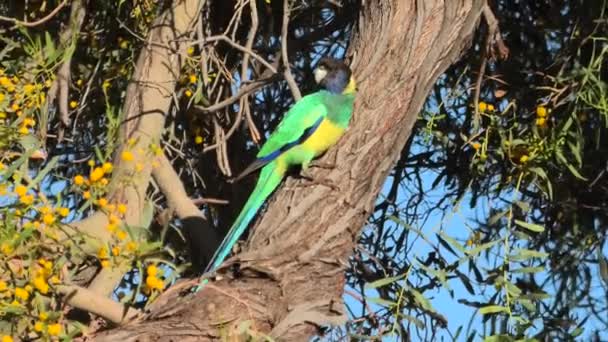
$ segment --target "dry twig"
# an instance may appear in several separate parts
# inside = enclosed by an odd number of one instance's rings
[[[0,16],[0,21],[6,21],[14,23],[16,25],[21,25],[27,27],[34,27],[42,24],[46,22],[56,15],[63,7],[67,4],[68,0],[64,0],[52,11],[46,16],[36,21],[32,22],[23,21],[13,18],[2,16]]]
[[[282,59],[285,67],[284,74],[285,79],[287,82],[295,101],[301,100],[302,96],[300,91],[290,70],[287,45],[287,40],[289,20],[290,8],[289,4],[289,0],[284,0],[283,5],[283,16],[281,42]]]

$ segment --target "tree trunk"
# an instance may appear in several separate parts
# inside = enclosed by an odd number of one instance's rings
[[[145,319],[98,335],[98,341],[197,341],[223,338],[233,340],[245,335],[267,336],[284,341],[305,341],[323,325],[344,323],[346,319],[342,297],[344,285],[344,268],[386,177],[397,161],[428,92],[440,74],[456,61],[471,40],[481,12],[483,0],[377,0],[363,1],[357,29],[351,41],[350,53],[356,78],[359,82],[354,118],[347,133],[336,146],[323,158],[323,162],[337,164],[333,169],[312,169],[312,177],[321,181],[313,185],[301,180],[288,179],[270,202],[267,211],[257,223],[244,251],[229,261],[239,261],[241,273],[236,277],[231,276],[230,267],[219,270],[224,277],[209,284],[193,296],[169,289],[155,304]],[[328,180],[335,186],[327,186]]]

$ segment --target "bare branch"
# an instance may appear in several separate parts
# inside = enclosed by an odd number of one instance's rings
[[[124,323],[132,320],[142,313],[138,310],[134,309],[114,301],[113,300],[88,289],[74,285],[60,285],[58,288],[58,292],[64,296],[68,304],[72,306],[86,311],[103,318],[113,323],[118,324]]]
[[[479,98],[481,89],[481,85],[486,71],[488,56],[488,52],[493,60],[497,57],[494,52],[494,46],[498,51],[498,58],[503,59],[508,57],[509,50],[502,39],[498,25],[498,21],[486,1],[483,7],[483,16],[485,19],[488,26],[488,33],[483,47],[481,53],[481,63],[475,85],[474,100],[474,106],[473,131],[478,131],[481,123],[481,118],[479,110]]]
[[[188,196],[182,182],[180,180],[179,176],[175,171],[168,159],[163,155],[162,157],[158,158],[159,166],[153,169],[152,174],[161,191],[166,197],[169,207],[174,209],[179,218],[192,217],[194,216],[203,218],[203,216],[193,201]]]
[[[486,45],[486,49],[488,49],[493,60],[494,59],[504,59],[508,58],[509,53],[509,49],[503,41],[499,26],[498,21],[490,7],[486,2],[483,8],[483,15],[486,22],[488,26],[488,30],[489,44]],[[496,55],[495,50],[498,50]]]
[[[267,61],[252,50],[245,47],[235,42],[228,37],[224,35],[218,35],[210,37],[204,38],[202,42],[205,43],[209,43],[217,41],[221,41],[226,43],[241,51],[249,54],[274,73],[277,73],[277,70],[269,63]],[[188,45],[196,45],[200,43],[200,41],[194,41]]]
[[[241,87],[237,93],[233,96],[229,98],[225,99],[210,106],[206,107],[199,105],[195,105],[194,108],[198,110],[206,113],[210,112],[214,112],[233,104],[238,101],[243,97],[248,95],[256,91],[261,88],[269,82],[273,77],[268,78],[255,80],[248,84]]]
[[[48,94],[49,98],[47,102],[47,116],[48,114],[48,106],[52,104],[57,97],[58,108],[60,120],[62,124],[58,132],[58,142],[63,141],[64,129],[70,124],[68,103],[69,97],[69,85],[71,76],[70,69],[72,57],[71,54],[65,57],[57,72],[56,78]],[[69,23],[61,33],[59,40],[61,45],[67,48],[70,44],[76,44],[75,33],[79,32],[86,14],[85,5],[82,0],[74,0],[72,3]],[[46,132],[40,133],[44,137]]]
[[[283,5],[283,16],[281,42],[282,59],[285,67],[284,76],[286,80],[294,98],[296,102],[297,101],[302,98],[301,92],[300,91],[290,70],[288,54],[287,41],[288,30],[290,9],[289,0],[284,0]]]
[[[67,4],[68,0],[64,0],[52,11],[46,16],[36,21],[32,22],[21,21],[17,19],[8,17],[0,16],[0,21],[6,21],[14,23],[17,25],[21,25],[27,27],[33,27],[44,23],[51,19],[53,17]]]
[[[229,204],[229,201],[220,199],[212,198],[195,198],[197,199],[192,199],[192,201],[195,205],[210,204],[217,204],[224,205]]]

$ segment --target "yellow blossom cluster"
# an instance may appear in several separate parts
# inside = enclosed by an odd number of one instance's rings
[[[51,285],[58,285],[61,281],[58,275],[53,275],[53,262],[44,258],[39,258],[37,261],[37,267],[33,267],[33,273],[30,278],[32,284],[34,288],[42,294],[48,294]]]
[[[4,254],[0,255],[2,262],[8,265],[8,269],[0,272],[0,311],[11,310],[30,317],[29,332],[40,337],[49,336],[59,336],[63,330],[60,322],[49,322],[48,301],[40,301],[40,296],[50,297],[54,295],[52,287],[61,283],[58,270],[61,269],[61,265],[55,265],[54,261],[48,258],[41,257],[36,260],[23,259],[27,253],[22,251],[19,257]],[[60,320],[61,312],[51,312],[54,317]],[[5,335],[4,340],[7,340]]]
[[[52,337],[60,335],[63,329],[61,324],[57,323],[49,323],[49,314],[43,311],[38,315],[37,319],[34,324],[33,329],[35,332],[44,336],[45,333]]]
[[[480,101],[478,104],[478,108],[480,112],[484,113],[489,112],[494,112],[495,110],[495,108],[493,104],[485,103],[487,102]]]
[[[146,267],[146,273],[145,284],[143,290],[144,293],[149,294],[154,291],[162,291],[164,287],[164,282],[160,276],[162,276],[162,271],[158,269],[157,265],[151,264]]]
[[[0,124],[7,124],[18,123],[19,127],[17,132],[22,135],[29,134],[36,124],[35,115],[35,110],[40,110],[46,99],[46,92],[51,83],[50,80],[35,82],[35,75],[27,74],[20,75],[16,74],[8,74],[5,70],[0,68]]]
[[[545,107],[546,106],[540,105],[536,108],[536,124],[537,126],[542,127],[546,126],[547,122],[548,115],[551,111]]]
[[[124,162],[130,163],[131,162],[136,162],[130,165],[134,165],[134,171],[138,173],[144,170],[145,164],[140,161],[146,159],[149,157],[153,157],[151,165],[154,169],[160,165],[156,157],[159,157],[163,155],[163,150],[158,144],[152,143],[149,145],[147,150],[142,148],[134,149],[137,142],[135,139],[132,138],[127,141],[126,147],[120,154],[120,159]]]
[[[91,167],[88,178],[80,174],[74,176],[73,181],[74,185],[80,189],[84,198],[88,200],[91,198],[91,193],[100,195],[106,192],[107,185],[109,184],[109,176],[113,170],[113,164],[109,162],[105,162],[99,166],[96,166],[94,161],[90,161],[89,166]],[[107,202],[103,198],[99,198],[97,204],[103,208]]]

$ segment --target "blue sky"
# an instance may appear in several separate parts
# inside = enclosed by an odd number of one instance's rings
[[[425,256],[432,250],[430,243],[441,248],[443,256],[452,262],[458,259],[439,245],[436,234],[440,231],[463,243],[467,240],[475,226],[474,219],[487,217],[487,213],[492,204],[487,200],[481,199],[477,208],[471,209],[468,204],[470,199],[465,195],[464,199],[448,213],[436,211],[420,226],[412,227],[423,233],[426,239],[420,238],[414,239],[410,249],[416,254],[407,256],[410,261],[415,256]],[[486,296],[480,295],[474,296],[470,295],[458,279],[448,280],[449,287],[453,290],[454,296],[450,296],[449,291],[444,288],[438,291],[428,291],[423,294],[431,303],[433,308],[448,319],[448,329],[453,335],[461,325],[462,330],[457,341],[464,341],[471,332],[477,331],[475,341],[483,339],[480,337],[490,333],[485,331],[482,322],[482,316],[472,307],[459,303],[459,299],[482,302],[487,301],[494,292],[490,290]],[[599,277],[599,266],[591,265],[592,269],[597,270],[593,279],[592,291],[589,295],[601,298],[606,292],[606,287]],[[583,332],[578,340],[584,341],[590,339],[592,330],[601,327],[596,319],[592,318],[585,323]],[[439,186],[434,190],[425,191],[425,198],[430,203],[445,196],[445,190]],[[426,170],[422,176],[424,189],[431,189],[432,183],[436,177],[431,170]],[[347,305],[355,312],[360,312],[362,304],[347,293],[344,298]],[[407,185],[400,189],[397,203],[405,201],[410,194],[406,191]],[[424,335],[420,336],[416,334],[416,329],[411,328],[410,332],[413,341],[423,341],[428,340]],[[480,268],[489,267],[496,267],[481,257],[475,259]],[[453,341],[448,331],[443,331],[438,334],[444,341]],[[366,295],[372,298],[379,297],[375,289],[367,289]],[[390,178],[385,183],[381,197],[389,191]],[[396,335],[388,336],[382,339],[387,341],[398,340]],[[469,276],[468,267],[462,265],[459,270]],[[395,223],[396,234],[406,228]],[[604,245],[603,251],[604,255],[608,254],[608,245]],[[371,308],[380,308],[378,304],[370,303]],[[530,328],[527,333],[533,334],[536,329]],[[604,332],[603,338],[608,340],[608,332]],[[500,254],[501,249],[492,249]],[[473,286],[478,293],[478,288],[473,282]],[[410,234],[416,235],[417,233],[411,230]],[[544,277],[541,271],[538,278]],[[356,289],[346,288],[357,293]],[[554,300],[550,298],[547,302]],[[583,313],[579,310],[581,317]]]

